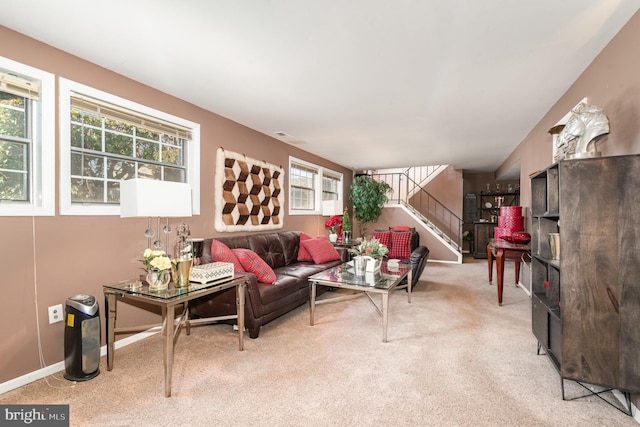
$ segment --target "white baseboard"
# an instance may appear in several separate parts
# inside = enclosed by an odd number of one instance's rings
[[[458,261],[442,260],[435,260],[427,259],[427,263],[434,263],[453,264],[460,264],[462,263]]]
[[[623,406],[624,407],[626,407],[626,399],[624,395],[620,392],[617,390],[613,390],[613,394]],[[638,411],[638,407],[635,406],[632,401],[631,406],[631,410],[633,415],[633,419],[638,423],[640,424],[640,414]]]
[[[46,366],[36,371],[31,372],[0,384],[0,394],[2,394],[59,372],[65,369],[64,360],[59,362]],[[158,326],[117,341],[115,343],[115,349],[121,348],[125,346],[141,340],[153,335],[161,331],[161,327]],[[100,352],[101,357],[106,355],[106,345],[101,347]]]
[[[520,280],[517,285],[520,288],[530,297],[531,297],[531,293],[530,289],[527,288],[525,284],[523,284]]]

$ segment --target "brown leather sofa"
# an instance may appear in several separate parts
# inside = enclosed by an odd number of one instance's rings
[[[258,282],[255,275],[247,273],[248,278],[245,305],[245,324],[251,338],[257,338],[261,326],[303,304],[309,300],[309,288],[307,278],[314,274],[345,262],[348,257],[347,251],[341,251],[342,259],[317,265],[312,262],[301,262],[297,261],[300,238],[300,231],[284,231],[282,232],[215,238],[230,248],[247,248],[258,254],[276,273],[276,282],[272,284]],[[226,291],[218,293],[213,296],[195,300],[190,303],[190,317],[210,317],[236,314],[236,292],[233,288]],[[211,252],[212,238],[204,240],[202,263],[212,263]]]
[[[297,260],[300,238],[300,231],[283,231],[272,233],[216,238],[230,248],[247,248],[258,254],[276,273],[276,281],[273,285],[258,282],[255,275],[247,273],[248,277],[245,304],[245,325],[251,338],[258,338],[261,326],[305,303],[309,300],[309,290],[308,277],[319,272],[347,261],[349,257],[348,250],[338,247],[342,259],[321,264]],[[236,313],[236,292],[233,288],[208,297],[204,297],[190,302],[189,306],[190,314],[193,318],[231,315]],[[424,255],[428,256],[428,248],[418,247],[415,260],[412,253],[411,261],[414,265],[414,284],[424,268]],[[202,263],[212,263],[211,252],[212,238],[204,240]],[[318,293],[324,292],[326,288],[318,287]]]

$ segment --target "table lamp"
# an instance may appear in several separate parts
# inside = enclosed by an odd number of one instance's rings
[[[343,215],[343,204],[342,200],[326,200],[322,202],[322,215],[325,216]]]
[[[166,223],[163,229],[166,240],[165,247],[168,251],[168,236],[172,230],[169,224],[169,217],[192,217],[191,185],[184,183],[174,182],[149,179],[134,178],[120,182],[120,217],[148,217],[148,226],[144,233],[148,240],[148,247],[151,248],[151,237],[157,236],[153,244],[153,249],[162,249],[163,245],[160,236],[160,224],[161,218],[166,218]],[[152,230],[151,223],[151,217],[157,217],[157,233]]]

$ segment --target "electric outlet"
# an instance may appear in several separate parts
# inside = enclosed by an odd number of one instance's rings
[[[48,307],[49,324],[51,324],[59,322],[63,320],[63,309],[62,304],[58,304],[58,305]]]

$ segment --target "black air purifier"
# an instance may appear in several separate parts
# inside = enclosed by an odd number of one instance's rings
[[[95,297],[82,294],[78,294],[67,299],[65,309],[65,332],[64,336],[65,358],[65,378],[72,381],[85,381],[95,377],[99,374],[100,349],[100,330],[99,307]]]

